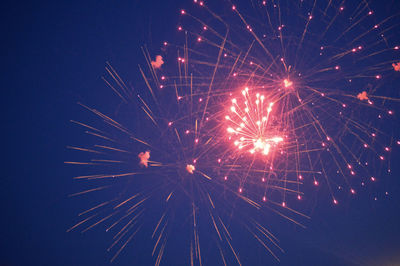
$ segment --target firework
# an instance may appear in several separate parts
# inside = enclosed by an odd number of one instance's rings
[[[271,125],[270,127],[271,113],[273,104],[271,101],[266,107],[264,103],[265,97],[264,95],[256,94],[256,100],[252,101],[249,97],[248,88],[246,87],[242,92],[244,99],[244,108],[241,108],[238,104],[236,98],[232,99],[232,104],[231,108],[232,118],[228,114],[225,118],[232,124],[232,127],[228,127],[227,131],[233,135],[228,138],[232,139],[233,137],[235,146],[237,146],[239,150],[248,148],[250,153],[261,152],[265,155],[268,155],[272,145],[274,146],[283,141],[283,138],[274,134]]]
[[[113,261],[138,233],[150,241],[154,264],[159,265],[175,234],[185,229],[190,238],[183,247],[191,264],[215,263],[212,258],[206,259],[201,248],[202,239],[214,235],[213,247],[223,264],[244,263],[235,246],[235,223],[254,237],[254,246],[257,242],[270,254],[279,260],[277,253],[282,251],[275,236],[271,234],[262,214],[273,213],[302,226],[298,219],[309,218],[301,210],[297,202],[311,192],[309,186],[325,185],[333,203],[337,205],[345,190],[352,195],[361,187],[374,183],[382,173],[382,168],[390,173],[390,153],[393,144],[400,143],[393,137],[398,96],[391,85],[398,75],[399,50],[396,38],[395,15],[382,18],[375,15],[369,4],[363,1],[339,5],[330,1],[317,2],[309,1],[257,1],[255,10],[251,10],[244,4],[225,6],[195,0],[192,11],[180,10],[181,19],[176,39],[163,42],[161,52],[153,54],[143,47],[147,67],[138,67],[144,81],[141,88],[133,90],[108,63],[105,81],[122,102],[117,116],[112,117],[82,104],[104,123],[73,122],[81,126],[99,142],[92,147],[70,147],[92,155],[90,161],[66,162],[72,164],[94,166],[91,174],[79,175],[76,179],[89,181],[95,186],[73,195],[98,193],[98,203],[81,213],[82,219],[70,229],[84,227],[83,232],[104,223],[108,231],[114,232],[114,241],[108,250],[114,250]],[[116,196],[103,199],[108,189]]]

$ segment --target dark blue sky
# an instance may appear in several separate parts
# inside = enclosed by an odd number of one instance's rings
[[[0,189],[2,208],[0,243],[0,265],[109,265],[110,255],[106,251],[112,237],[99,228],[85,234],[76,232],[66,233],[81,208],[79,199],[71,199],[66,196],[80,188],[72,179],[76,170],[62,163],[72,155],[65,147],[79,141],[69,121],[86,115],[76,103],[80,101],[89,104],[103,103],[106,89],[101,77],[104,72],[105,61],[109,61],[131,80],[137,78],[137,63],[144,63],[140,48],[144,44],[154,48],[175,32],[179,8],[191,5],[190,1],[99,1],[76,3],[57,1],[32,2],[8,4],[3,10],[3,58],[2,84],[3,134],[3,171]],[[391,192],[388,198],[373,202],[367,192],[334,208],[329,200],[318,200],[306,229],[296,227],[285,221],[272,221],[276,224],[282,224],[276,233],[286,254],[281,255],[282,265],[390,265],[400,265],[400,189],[399,148],[393,150],[393,173],[390,178]],[[115,265],[151,265],[153,260],[134,255],[141,249],[128,246],[116,261]],[[276,264],[271,257],[261,254],[261,248],[258,257],[248,259],[251,265]],[[169,260],[177,263],[182,260],[178,256]],[[243,243],[242,250],[254,248]]]

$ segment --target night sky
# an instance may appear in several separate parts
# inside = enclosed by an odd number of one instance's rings
[[[140,47],[146,45],[156,53],[160,43],[175,35],[179,9],[191,7],[191,1],[161,1],[157,0],[137,1],[52,1],[8,3],[3,9],[3,48],[2,52],[3,130],[3,171],[0,189],[2,208],[0,243],[0,265],[110,265],[111,254],[106,251],[113,238],[101,226],[83,234],[78,231],[66,232],[76,221],[76,215],[86,206],[85,199],[69,198],[68,194],[80,191],[79,184],[71,178],[77,174],[76,168],[63,164],[74,156],[66,146],[84,141],[79,132],[69,121],[90,117],[76,102],[95,106],[104,103],[108,97],[114,97],[101,79],[106,62],[110,62],[129,83],[140,78],[137,65],[145,63]],[[271,223],[285,253],[280,255],[280,264],[262,249],[242,241],[238,250],[252,251],[257,255],[244,259],[246,265],[400,265],[400,180],[399,147],[394,147],[392,154],[392,172],[383,186],[377,188],[381,192],[389,187],[389,196],[373,201],[373,192],[360,193],[353,199],[342,200],[336,207],[320,193],[311,207],[311,219],[304,222],[306,230],[273,216]],[[128,246],[112,264],[119,265],[154,265],[154,259],[143,251],[152,247],[140,246],[140,239]],[[188,255],[173,250],[165,255],[162,265],[181,265]],[[383,14],[393,7],[400,11],[399,5],[386,0],[384,6],[376,9]],[[107,106],[102,106],[104,111],[112,112],[119,100],[113,98]],[[173,237],[186,239],[183,232]]]

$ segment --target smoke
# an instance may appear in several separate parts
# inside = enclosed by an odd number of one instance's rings
[[[395,71],[399,71],[400,73],[400,62],[396,63],[393,63],[392,65]]]
[[[143,152],[139,153],[138,157],[140,160],[139,165],[143,166],[147,168],[148,166],[148,161],[150,157],[150,151],[145,151],[147,152]]]
[[[358,99],[362,101],[364,100],[368,100],[369,99],[366,91],[362,91],[364,92],[359,93],[357,96]]]
[[[189,164],[187,164],[186,168],[187,172],[189,172],[190,174],[194,174],[193,173],[195,169],[195,167],[193,165]]]
[[[155,61],[151,61],[151,64],[153,68],[157,69],[162,68],[160,67],[164,64],[163,57],[161,55],[157,55],[155,59]]]

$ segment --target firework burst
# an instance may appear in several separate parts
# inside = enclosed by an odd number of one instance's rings
[[[227,130],[232,136],[228,137],[234,140],[234,145],[238,147],[239,150],[246,149],[251,153],[260,152],[265,155],[269,154],[271,147],[276,145],[283,141],[282,137],[276,135],[276,132],[270,124],[272,119],[271,114],[273,103],[271,102],[266,106],[264,102],[265,96],[258,93],[256,95],[256,100],[252,100],[249,95],[249,89],[246,87],[242,92],[244,99],[244,106],[242,109],[239,105],[236,98],[232,99],[232,104],[231,108],[232,118],[228,114],[225,118],[232,124],[232,127],[228,127]]]
[[[115,233],[109,250],[114,250],[113,261],[138,233],[150,239],[155,264],[159,265],[175,234],[185,229],[190,238],[184,246],[190,265],[215,262],[205,260],[200,244],[203,237],[214,235],[213,247],[223,264],[244,263],[235,246],[236,224],[250,233],[259,244],[278,260],[277,252],[281,252],[277,238],[271,234],[263,217],[266,212],[275,214],[302,226],[298,219],[309,218],[301,212],[297,203],[311,190],[308,185],[317,186],[325,184],[333,203],[337,205],[344,189],[353,196],[359,188],[374,183],[384,171],[390,172],[390,152],[393,145],[400,142],[393,137],[398,96],[392,85],[398,75],[399,50],[396,35],[395,15],[379,19],[366,1],[338,5],[329,1],[256,1],[254,10],[240,4],[227,6],[194,0],[193,13],[182,9],[176,41],[163,42],[160,54],[151,55],[147,47],[142,48],[148,67],[138,67],[143,79],[141,89],[132,89],[108,63],[105,82],[122,101],[118,114],[112,117],[82,104],[104,123],[74,121],[98,141],[93,147],[70,146],[73,150],[83,151],[92,156],[89,161],[69,161],[65,163],[93,167],[93,173],[75,177],[96,185],[74,195],[99,193],[98,202],[80,214],[82,218],[71,229],[85,226],[83,232],[107,222],[107,230]],[[104,191],[111,191],[112,197]]]

